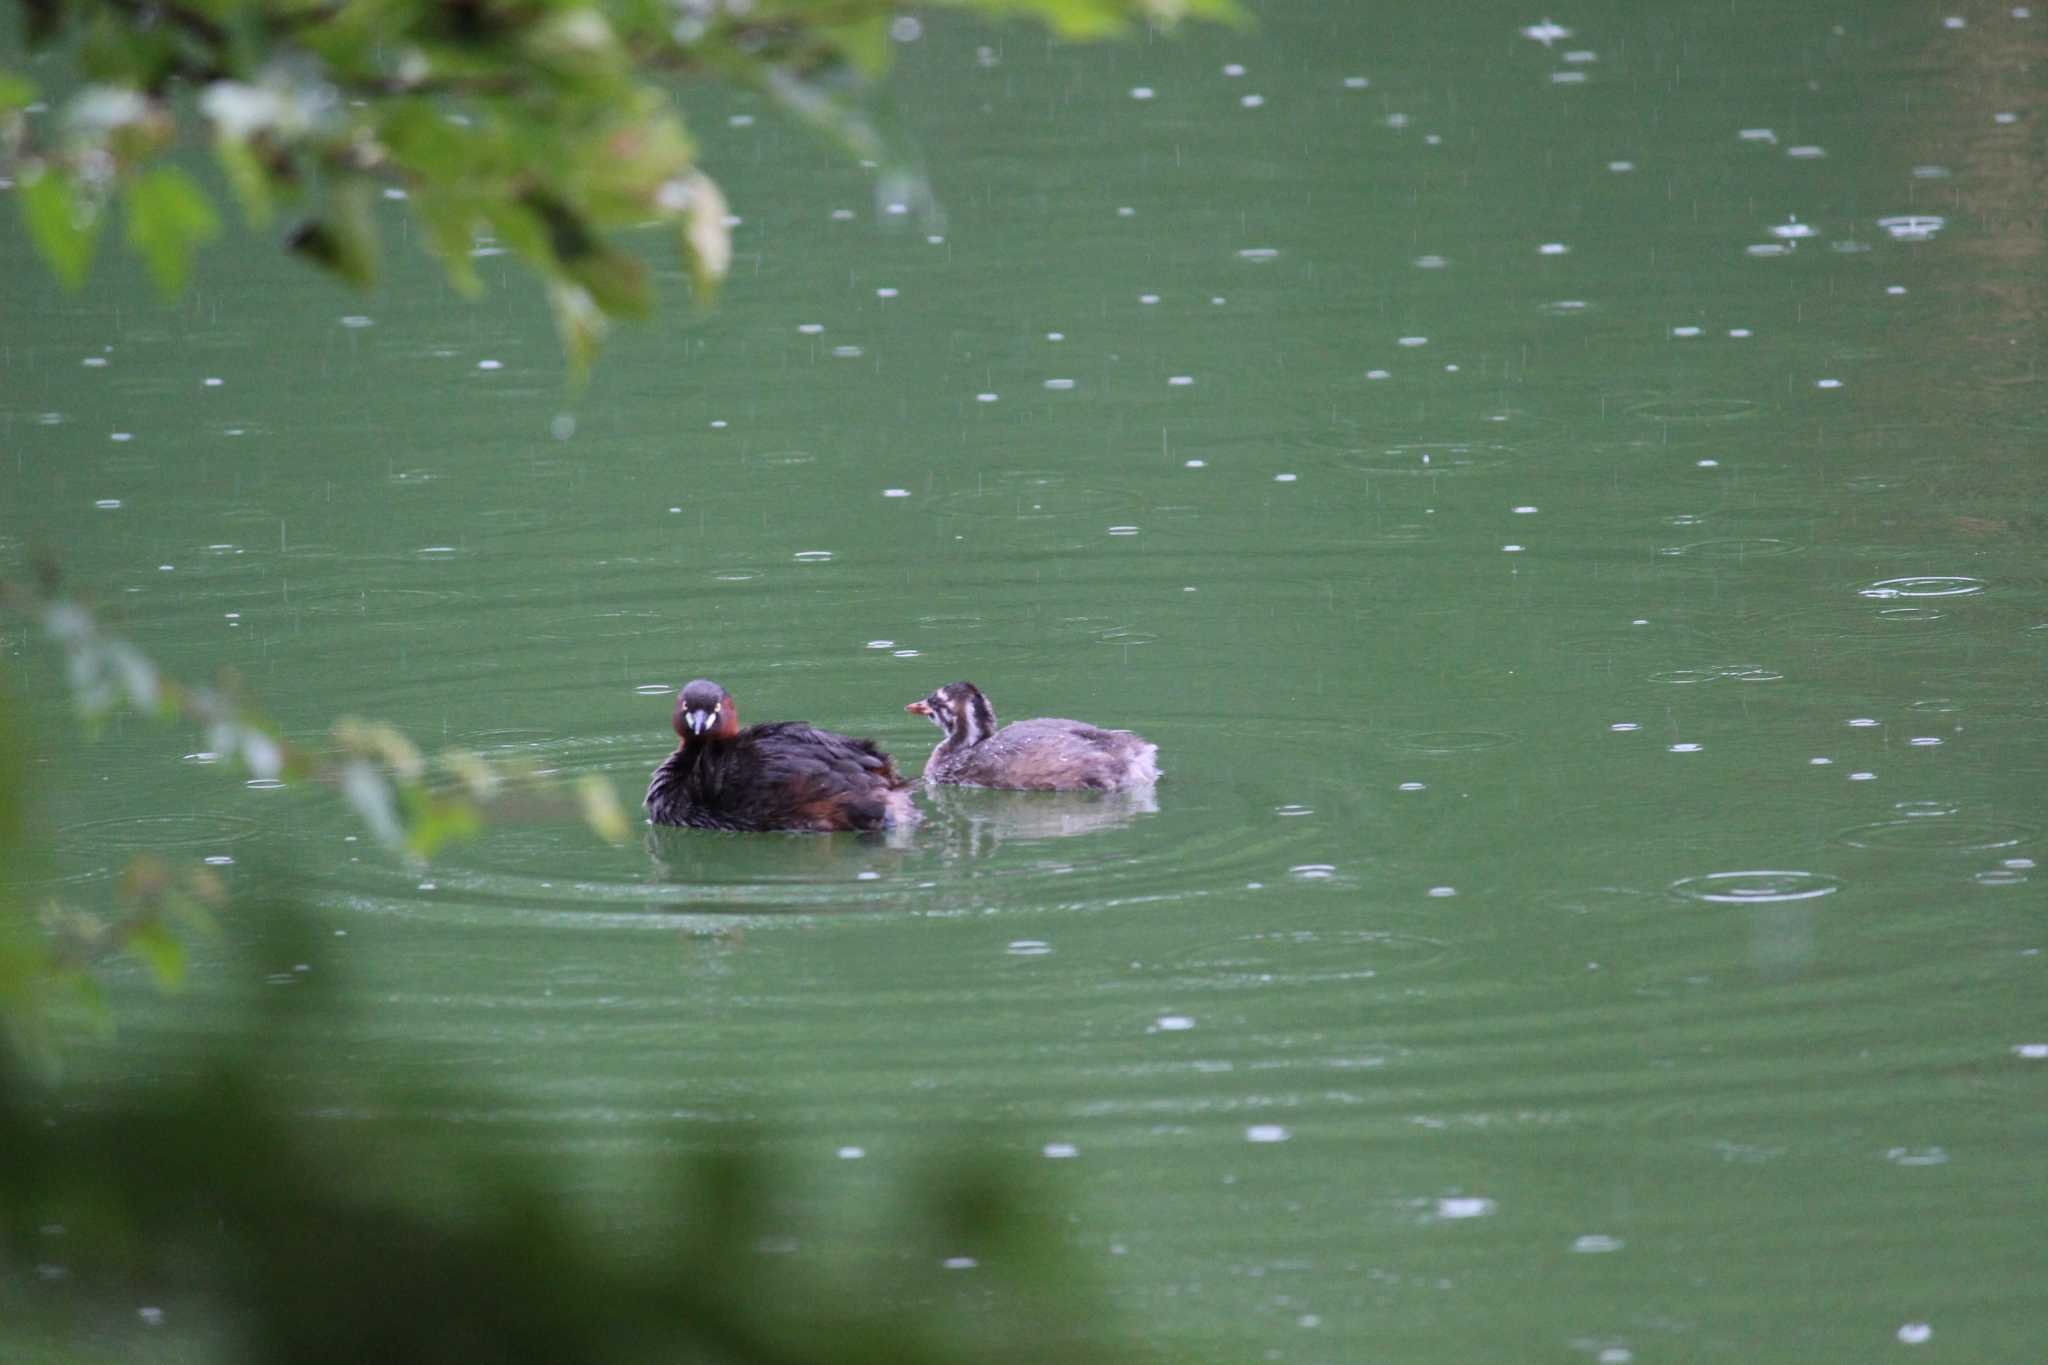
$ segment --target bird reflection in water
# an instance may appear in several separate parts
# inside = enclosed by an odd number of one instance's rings
[[[731,835],[650,824],[644,836],[652,883],[690,888],[674,909],[755,911],[873,908],[878,896],[904,892],[904,878],[917,876],[913,855],[921,851],[953,858],[987,858],[1003,848],[1115,831],[1159,812],[1156,789],[1150,786],[1109,792],[1031,792],[936,786],[924,790],[925,824],[825,838],[805,835]]]
[[[1156,788],[1147,786],[1104,792],[1032,792],[930,785],[926,790],[927,822],[918,842],[928,844],[936,842],[954,856],[985,857],[1003,846],[1108,832],[1125,827],[1159,811]]]

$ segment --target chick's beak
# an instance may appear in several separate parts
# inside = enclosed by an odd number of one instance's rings
[[[919,700],[906,705],[905,710],[911,713],[927,716],[932,714],[930,706],[924,700]]]

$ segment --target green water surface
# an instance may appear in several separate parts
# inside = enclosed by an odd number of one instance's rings
[[[897,94],[944,203],[944,222],[889,212],[863,173],[761,103],[689,91],[706,158],[740,214],[735,275],[715,312],[691,309],[677,275],[659,322],[620,333],[586,394],[572,398],[536,290],[502,258],[474,307],[407,248],[375,296],[348,295],[251,238],[211,254],[186,300],[165,306],[121,259],[67,297],[36,269],[10,208],[0,238],[0,569],[45,544],[167,668],[202,676],[232,665],[296,736],[362,713],[440,743],[611,777],[630,803],[665,750],[675,687],[715,677],[752,721],[797,717],[876,738],[915,770],[937,734],[902,705],[957,677],[979,682],[1004,716],[1067,715],[1144,732],[1168,774],[1154,794],[1112,799],[942,791],[905,839],[676,836],[614,850],[559,811],[517,812],[419,872],[388,856],[330,796],[251,783],[189,735],[130,720],[91,740],[71,726],[47,647],[8,626],[9,664],[32,687],[64,894],[101,903],[135,850],[290,869],[316,911],[328,955],[252,973],[224,946],[176,999],[121,976],[119,1045],[85,1047],[83,1070],[150,1074],[256,994],[332,971],[354,1010],[328,1056],[344,1083],[460,1076],[496,1098],[443,1116],[470,1140],[545,1154],[628,1242],[649,1162],[756,1120],[828,1212],[886,1197],[955,1139],[1044,1163],[1046,1200],[1131,1338],[1176,1361],[2040,1359],[2048,1069],[2040,857],[2048,776],[2044,506],[2048,15],[1999,4],[1581,5],[1546,45],[1527,6],[1271,3],[1253,28],[1083,49],[945,19],[902,48]]]

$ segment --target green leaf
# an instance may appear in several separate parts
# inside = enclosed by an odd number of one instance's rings
[[[601,346],[608,329],[606,316],[587,291],[579,285],[557,281],[550,284],[548,294],[561,342],[570,365],[572,383],[580,386],[587,378],[590,367]]]
[[[602,839],[614,844],[624,844],[630,836],[631,825],[619,800],[615,787],[602,773],[583,774],[577,781],[576,786],[581,812],[588,827]]]
[[[594,5],[572,3],[555,7],[546,17],[527,22],[520,36],[527,55],[539,65],[557,70],[567,76],[594,79],[617,73],[626,56],[607,17]]]
[[[200,15],[219,24],[224,24],[233,19],[238,11],[247,7],[237,0],[184,0],[180,8],[185,12]]]
[[[483,293],[483,284],[476,270],[471,253],[475,247],[475,228],[484,218],[474,202],[466,196],[423,189],[414,190],[412,197],[414,208],[425,228],[429,245],[442,262],[452,285],[464,297],[473,298]]]
[[[521,197],[521,203],[536,216],[546,231],[549,248],[555,259],[565,264],[598,250],[600,245],[591,227],[580,214],[555,193],[533,189]]]
[[[322,218],[303,223],[289,238],[289,248],[351,283],[366,288],[375,282],[378,270],[378,239],[371,205],[369,180],[355,175],[332,186],[328,213]]]
[[[21,179],[19,196],[32,240],[52,271],[67,288],[79,289],[88,276],[103,219],[96,206],[79,194],[69,175],[61,169],[46,163]]]
[[[713,300],[730,267],[732,251],[728,203],[716,182],[701,172],[693,172],[683,180],[684,199],[682,214],[683,242],[698,298],[707,303]]]
[[[652,289],[645,266],[639,260],[612,247],[597,235],[585,218],[561,198],[538,189],[523,196],[522,203],[545,224],[550,251],[562,274],[581,288],[598,308],[607,315],[643,318],[652,312]]]
[[[160,987],[166,990],[175,990],[182,985],[186,970],[186,950],[182,942],[159,920],[152,918],[136,923],[126,935],[126,946],[149,966]]]
[[[429,859],[448,842],[472,837],[482,829],[482,820],[479,812],[466,798],[435,795],[417,785],[400,789],[406,818],[406,843],[411,852],[423,859]]]
[[[451,124],[441,108],[422,98],[397,101],[380,115],[378,138],[388,148],[394,162],[414,176],[438,184],[449,185],[475,177],[492,149],[492,139],[482,130],[466,125]]]
[[[660,208],[666,187],[692,170],[696,151],[680,119],[662,94],[649,91],[629,104],[612,108],[610,119],[575,138],[565,153],[564,194],[587,219],[602,226],[645,222],[650,208]]]
[[[246,220],[252,227],[261,228],[268,225],[273,211],[273,197],[271,175],[262,158],[248,141],[223,132],[214,141],[215,156],[240,204]]]
[[[871,79],[878,78],[886,72],[893,56],[892,44],[889,32],[892,16],[884,12],[842,23],[819,26],[819,36],[839,52],[861,75]]]
[[[1125,32],[1136,22],[1145,21],[1167,29],[1184,19],[1196,17],[1238,22],[1244,14],[1237,0],[944,0],[954,7],[974,9],[987,13],[1005,11],[1036,17],[1061,37],[1071,39],[1093,39]]]
[[[9,114],[23,109],[37,98],[38,90],[33,81],[11,71],[0,69],[0,114]]]
[[[564,267],[570,278],[587,290],[597,305],[608,315],[643,320],[652,315],[653,292],[649,274],[643,262],[633,256],[609,247],[602,247],[573,262],[564,262]]]
[[[124,192],[129,242],[145,258],[160,292],[174,298],[185,286],[198,245],[220,236],[220,218],[209,197],[187,173],[175,167],[159,166],[132,183]]]
[[[179,37],[168,23],[149,25],[121,18],[110,12],[96,12],[68,4],[63,8],[82,15],[90,15],[77,51],[78,66],[93,82],[139,91],[160,90],[180,60]]]
[[[531,263],[545,267],[553,265],[548,230],[542,219],[522,202],[487,202],[481,206],[496,236],[503,245]]]

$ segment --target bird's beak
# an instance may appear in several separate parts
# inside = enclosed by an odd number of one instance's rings
[[[716,725],[718,717],[718,712],[692,709],[685,712],[684,723],[691,734],[701,736]]]
[[[920,700],[907,704],[905,710],[911,713],[927,716],[932,714],[930,706],[924,701]]]

